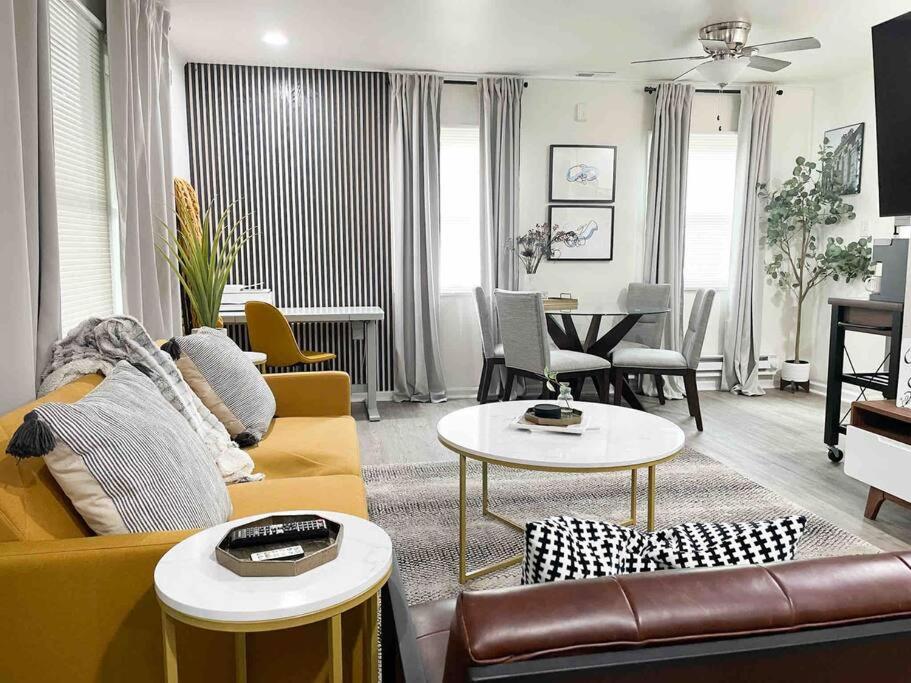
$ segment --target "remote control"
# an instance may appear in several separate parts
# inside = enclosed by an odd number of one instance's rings
[[[259,526],[234,530],[229,534],[228,546],[233,549],[261,545],[294,541],[325,538],[329,537],[329,530],[324,519]]]

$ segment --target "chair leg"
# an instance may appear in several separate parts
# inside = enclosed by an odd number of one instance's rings
[[[489,359],[484,359],[478,393],[477,401],[482,404],[486,403],[488,399],[490,385],[494,369],[494,365]]]
[[[580,379],[572,380],[571,387],[573,399],[577,401],[581,399],[585,378]]]
[[[613,385],[614,393],[613,404],[619,406],[621,402],[622,391],[624,382],[624,377],[622,371],[615,369],[611,371],[613,375]]]
[[[503,390],[503,396],[502,400],[507,401],[511,400],[511,395],[515,374],[514,370],[507,368],[505,382]]]
[[[482,403],[483,395],[483,390],[485,378],[488,368],[488,363],[486,357],[482,362],[482,368],[477,392],[476,396],[476,400],[478,403]]]
[[[695,418],[698,431],[703,431],[703,425],[697,387],[695,370],[687,370],[683,377],[690,415]]]
[[[594,375],[593,374],[593,379],[597,378],[596,384],[598,391],[599,401],[606,404],[609,403],[610,377],[610,370],[608,369]]]
[[[665,405],[666,401],[664,391],[664,380],[662,374],[656,374],[655,377],[656,390],[660,405]]]

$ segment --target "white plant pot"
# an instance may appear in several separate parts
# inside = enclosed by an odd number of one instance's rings
[[[792,360],[785,360],[781,369],[781,380],[791,382],[809,382],[811,364],[806,361],[797,362]]]

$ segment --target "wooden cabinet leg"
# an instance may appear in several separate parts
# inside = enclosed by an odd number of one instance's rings
[[[869,490],[864,515],[866,519],[875,520],[883,503],[886,499],[886,494],[881,490],[871,486]]]

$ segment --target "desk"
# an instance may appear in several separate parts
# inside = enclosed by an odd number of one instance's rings
[[[353,385],[351,390],[366,391],[366,407],[369,421],[380,421],[377,403],[378,363],[378,340],[377,323],[386,317],[381,307],[370,306],[368,307],[284,307],[279,309],[289,322],[346,322],[350,324],[353,338],[357,340],[365,340],[366,366],[366,385]],[[224,324],[241,324],[246,322],[244,311],[220,312]]]
[[[643,316],[649,315],[655,316],[669,313],[669,308],[655,307],[645,308],[614,305],[595,309],[549,310],[545,312],[548,333],[558,348],[568,350],[592,354],[608,359],[614,348]],[[643,406],[624,377],[622,387],[622,395],[630,406],[638,410],[644,410]],[[584,343],[580,340],[573,318],[577,316],[590,316],[591,318]],[[621,318],[604,334],[599,336],[601,323],[604,316]],[[557,315],[561,317],[562,327],[556,320]]]

